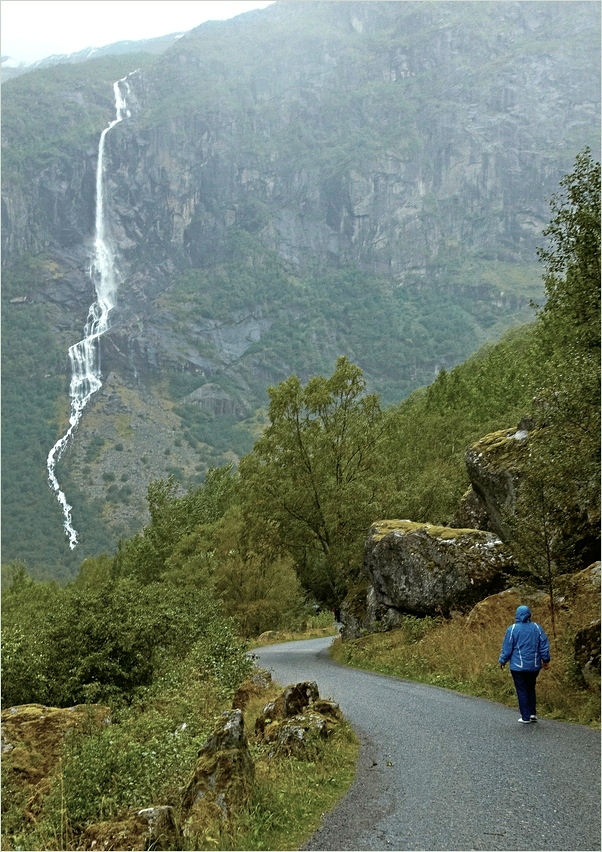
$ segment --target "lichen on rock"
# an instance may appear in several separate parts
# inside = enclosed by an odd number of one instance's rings
[[[49,788],[59,760],[62,743],[68,732],[76,729],[99,728],[111,722],[110,708],[99,705],[78,705],[66,708],[57,708],[33,703],[15,706],[2,711],[2,770],[5,780],[11,779],[15,786],[30,791],[27,815],[29,819],[35,820],[43,795]]]
[[[316,682],[302,682],[287,687],[279,697],[265,705],[255,724],[255,730],[258,741],[272,745],[271,756],[294,756],[301,759],[311,759],[319,746],[320,740],[326,739],[343,719],[340,709],[336,703],[320,698]]]
[[[365,550],[363,570],[373,587],[375,603],[399,612],[420,615],[446,614],[453,610],[467,610],[484,597],[504,587],[503,573],[514,564],[501,541],[495,534],[480,530],[448,528],[402,520],[386,520],[377,522],[371,527]]]
[[[505,541],[508,536],[507,523],[503,517],[513,512],[521,477],[521,466],[527,449],[529,433],[526,429],[522,429],[518,427],[498,431],[485,436],[468,448],[465,455],[466,468],[475,494],[489,521],[488,527],[494,531]]]

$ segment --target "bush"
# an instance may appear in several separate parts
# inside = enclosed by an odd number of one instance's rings
[[[2,699],[8,704],[39,702],[61,707],[86,702],[131,702],[140,688],[152,684],[157,673],[185,658],[193,649],[198,666],[208,677],[217,677],[229,688],[247,667],[244,649],[235,641],[232,623],[223,616],[210,592],[158,583],[142,586],[130,578],[123,578],[99,587],[71,587],[54,591],[51,607],[35,583],[28,586],[29,598],[21,592],[5,595],[7,612],[2,631],[6,655],[2,683]]]

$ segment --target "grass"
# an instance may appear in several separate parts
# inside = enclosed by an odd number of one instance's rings
[[[527,599],[510,591],[486,600],[468,616],[457,615],[448,620],[406,616],[400,629],[384,633],[370,634],[351,642],[334,641],[331,652],[335,661],[355,667],[450,689],[469,695],[486,698],[512,707],[516,706],[516,697],[509,669],[501,670],[497,662],[505,630],[514,620],[515,607]],[[538,680],[538,714],[544,717],[583,724],[596,728],[600,727],[600,680],[586,684],[579,676],[572,659],[572,644],[576,630],[599,616],[599,595],[587,596],[579,595],[571,607],[556,608],[556,639],[552,635],[548,598],[537,598],[528,602],[533,612],[533,619],[542,625],[550,638],[552,661],[548,670],[542,672]]]

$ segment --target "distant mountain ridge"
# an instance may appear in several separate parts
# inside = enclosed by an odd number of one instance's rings
[[[102,57],[136,53],[144,53],[159,54],[171,47],[174,41],[184,35],[184,31],[148,39],[138,40],[125,40],[99,47],[91,47],[69,54],[54,54],[37,61],[30,62],[13,60],[10,56],[2,56],[1,63],[1,82],[3,83],[29,72],[55,66],[61,64],[75,64]]]

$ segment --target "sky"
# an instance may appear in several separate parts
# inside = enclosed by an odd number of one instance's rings
[[[259,1],[249,0],[0,0],[0,28],[2,57],[9,56],[15,62],[32,62],[52,55],[73,53],[89,47],[98,47],[124,40],[139,40],[189,30],[208,20],[223,20],[253,9],[267,7],[272,0]]]

